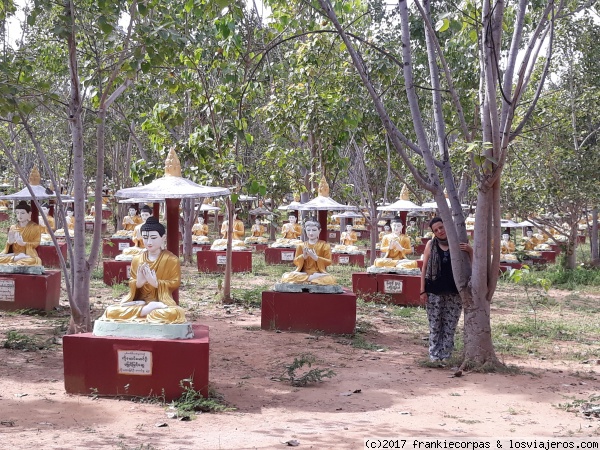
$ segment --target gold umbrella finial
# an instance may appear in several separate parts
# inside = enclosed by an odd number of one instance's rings
[[[319,184],[318,189],[318,195],[324,197],[329,197],[330,192],[329,190],[329,186],[326,180],[324,175],[323,175]]]
[[[300,195],[296,193],[293,197],[295,202],[299,202],[301,197]]]
[[[181,165],[179,159],[176,154],[175,147],[171,147],[168,155],[165,161],[165,176],[181,177]]]
[[[406,184],[404,184],[401,191],[400,195],[400,199],[405,201],[409,201],[409,192],[408,188]]]
[[[31,171],[29,177],[29,181],[30,185],[40,185],[41,181],[41,177],[38,169],[37,166],[34,166]]]

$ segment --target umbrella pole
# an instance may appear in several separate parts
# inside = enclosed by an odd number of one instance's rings
[[[167,249],[178,257],[179,255],[179,211],[180,199],[166,199],[166,211],[167,233]]]

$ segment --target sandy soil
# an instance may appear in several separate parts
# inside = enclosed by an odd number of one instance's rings
[[[557,407],[574,399],[585,400],[600,393],[600,365],[595,361],[550,360],[505,358],[505,363],[517,365],[522,371],[518,375],[467,373],[455,378],[453,367],[429,368],[422,365],[426,355],[426,330],[400,318],[390,316],[383,307],[375,306],[361,309],[359,321],[373,326],[364,339],[384,347],[385,352],[352,348],[347,337],[314,335],[260,330],[260,310],[210,304],[199,307],[194,321],[209,326],[211,339],[210,376],[212,386],[235,410],[219,414],[205,413],[190,422],[167,418],[165,405],[66,394],[64,390],[60,328],[67,311],[48,317],[0,314],[0,342],[4,342],[8,330],[14,329],[58,344],[39,351],[0,349],[0,449],[211,449],[284,448],[286,441],[297,440],[301,449],[363,448],[363,438],[376,436],[404,438],[413,436],[462,437],[547,437],[574,436],[600,438],[600,420]],[[273,378],[283,374],[285,365],[304,352],[317,356],[319,368],[334,369],[336,376],[321,383],[299,388]],[[100,294],[96,310],[102,311],[102,299]]]

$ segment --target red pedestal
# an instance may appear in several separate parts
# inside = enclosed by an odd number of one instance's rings
[[[195,389],[208,397],[209,371],[209,332],[207,326],[193,325],[195,338],[184,340],[148,339],[95,336],[91,333],[64,335],[63,341],[65,392],[72,394],[90,395],[92,393],[105,396],[132,396],[143,397],[164,395],[164,401],[171,401],[181,396],[183,391],[179,384],[181,380],[191,378]],[[138,360],[135,368],[125,362]]]
[[[354,332],[356,321],[356,295],[348,291],[338,294],[289,293],[270,291],[263,291],[262,296],[261,321],[261,328],[267,330],[276,329],[303,332],[320,331],[333,334],[350,334]]]
[[[42,275],[8,274],[0,275],[0,310],[11,311],[25,309],[32,309],[50,311],[59,306],[61,278],[61,271],[47,271]]]
[[[555,263],[556,261],[556,257],[557,253],[554,251],[542,251],[541,254],[543,259],[548,263]]]
[[[552,249],[556,254],[556,255],[560,254],[561,250],[561,246],[558,244],[549,244]]]
[[[353,291],[364,296],[367,301],[377,300],[379,298],[392,301],[395,305],[412,306],[424,306],[425,302],[421,301],[420,296],[420,275],[380,274],[362,273],[352,273]]]
[[[420,244],[416,246],[415,245],[414,250],[415,254],[422,255],[424,252],[426,245],[427,244]]]
[[[205,250],[197,253],[197,259],[198,271],[202,272],[219,273],[225,273],[226,255],[226,251]],[[232,251],[232,272],[252,272],[252,251]]]
[[[103,262],[103,280],[105,284],[110,286],[128,281],[130,277],[131,261],[124,261],[108,260]]]
[[[340,240],[340,231],[336,230],[327,230],[327,242],[339,244]]]
[[[428,237],[421,237],[420,240],[421,238],[421,242],[422,244],[426,244],[432,239]]]
[[[109,219],[112,215],[112,211],[110,210],[108,210],[102,209],[102,219]]]
[[[122,253],[123,249],[134,246],[133,240],[129,239],[107,238],[103,238],[102,249],[102,253],[103,257],[108,258],[114,258]]]
[[[66,242],[58,243],[58,249],[53,245],[39,245],[36,249],[38,255],[42,261],[42,265],[45,267],[60,267],[58,252],[60,250],[66,262],[67,256],[67,246]]]
[[[85,221],[84,226],[85,232],[88,232],[93,233],[94,229],[95,223],[94,221]],[[101,226],[101,233],[106,233],[107,231],[107,223],[103,222]]]
[[[1,212],[0,213],[0,222],[4,221],[8,221],[10,217],[9,218],[9,214],[3,211]]]
[[[210,244],[205,244],[207,245],[201,244],[192,244],[192,253],[195,254],[201,251],[210,250]],[[180,254],[183,254],[183,244],[181,244],[179,248]]]
[[[582,243],[582,244],[586,242],[586,235],[578,235],[577,240],[578,243]]]
[[[293,265],[293,262],[295,255],[296,248],[277,248],[269,247],[265,249],[265,260],[266,264],[286,264]]]
[[[359,254],[348,254],[332,253],[332,260],[333,264],[346,265],[352,265],[361,267],[365,267],[365,255]]]

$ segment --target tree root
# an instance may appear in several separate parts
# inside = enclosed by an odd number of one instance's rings
[[[496,356],[492,355],[482,359],[470,358],[465,358],[461,364],[458,370],[482,373],[497,373],[512,374],[519,373],[520,370],[514,366],[508,366],[498,360]]]

